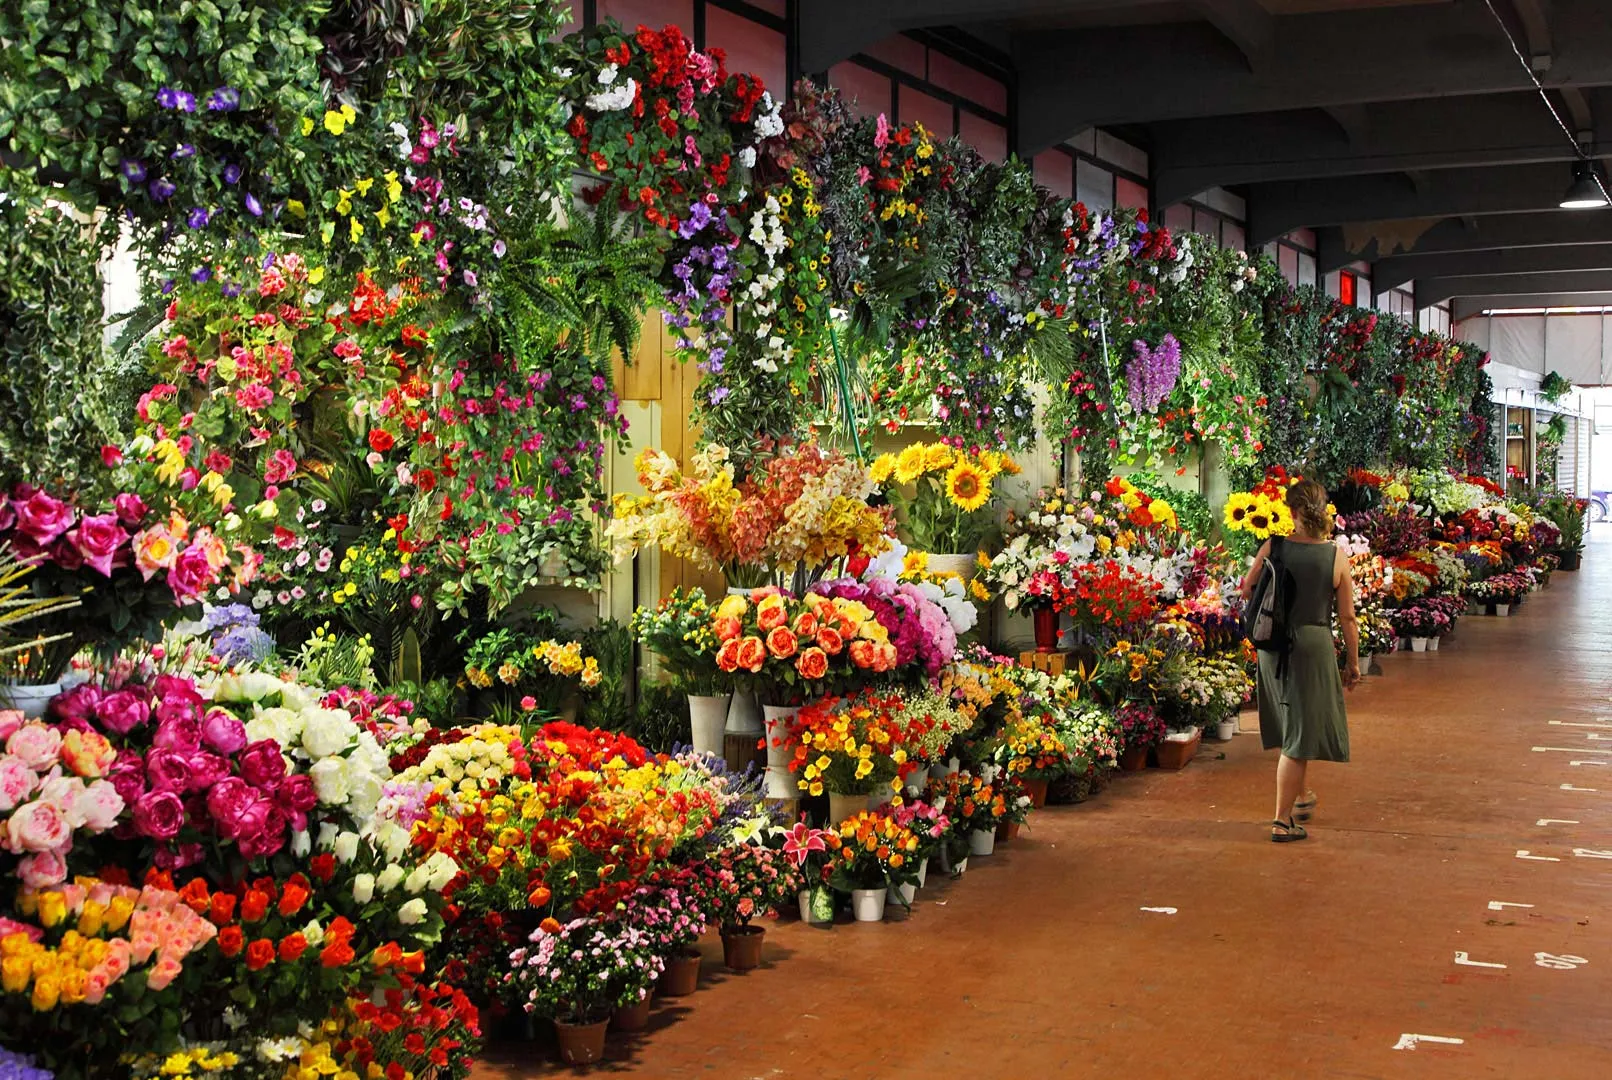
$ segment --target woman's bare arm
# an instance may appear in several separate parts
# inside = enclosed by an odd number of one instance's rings
[[[1354,604],[1352,576],[1349,556],[1339,547],[1336,551],[1334,579],[1336,607],[1346,649],[1345,684],[1351,687],[1360,680],[1359,653],[1359,626]]]
[[[1268,539],[1260,548],[1252,565],[1239,586],[1239,591],[1245,600],[1251,600],[1254,587],[1258,580],[1270,551],[1270,543]]]

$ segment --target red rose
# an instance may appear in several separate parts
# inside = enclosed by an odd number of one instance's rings
[[[212,895],[209,916],[214,925],[222,927],[232,919],[237,901],[233,894],[221,892],[217,892]]]
[[[370,431],[368,437],[368,442],[372,450],[379,453],[385,453],[393,447],[395,442],[394,438],[387,430],[377,428]]]
[[[278,907],[279,914],[285,917],[294,916],[302,907],[308,898],[309,890],[305,887],[294,882],[287,884],[281,895]]]
[[[247,892],[241,907],[241,918],[243,922],[254,923],[263,919],[266,914],[269,900],[268,895],[260,890],[254,888]]]
[[[769,632],[766,639],[766,644],[769,651],[775,658],[786,659],[792,656],[797,652],[798,644],[795,634],[786,626],[778,626]]]
[[[281,940],[278,950],[279,959],[283,962],[294,962],[304,953],[308,946],[306,939],[301,932],[294,932]]]
[[[246,960],[248,971],[258,971],[274,961],[276,952],[274,944],[267,939],[256,939],[246,948]]]
[[[217,936],[217,941],[221,952],[224,956],[232,958],[240,953],[244,945],[244,935],[239,926],[226,926],[220,930]]]
[[[821,648],[811,647],[802,652],[796,662],[797,671],[805,678],[809,680],[815,680],[823,678],[826,674],[828,665],[828,656]]]

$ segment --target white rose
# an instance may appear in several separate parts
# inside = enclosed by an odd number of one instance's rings
[[[405,876],[404,870],[397,863],[391,863],[376,878],[376,886],[382,894],[389,894],[402,882]]]
[[[318,847],[322,850],[330,848],[337,836],[339,831],[338,826],[331,822],[324,822],[320,824],[317,840]]]
[[[414,925],[424,920],[428,910],[425,901],[419,898],[415,898],[406,902],[399,908],[398,919],[404,925]]]
[[[306,688],[298,684],[282,683],[281,695],[283,704],[288,708],[299,712],[316,706],[318,702],[318,697]]]
[[[357,833],[349,831],[344,831],[337,837],[333,846],[333,853],[339,862],[345,864],[351,862],[356,856],[360,839]]]
[[[374,831],[373,840],[388,862],[395,862],[399,860],[410,845],[410,835],[408,830],[392,822],[385,822],[377,825]]]
[[[429,881],[430,871],[422,864],[409,872],[404,882],[404,890],[411,894],[417,894],[424,891]]]
[[[426,862],[426,867],[430,870],[431,876],[429,883],[429,889],[440,892],[457,874],[459,869],[455,859],[443,852],[435,852]]]
[[[302,748],[314,759],[330,757],[347,749],[357,731],[357,726],[345,711],[330,709],[312,709],[305,712],[301,736]]]
[[[360,904],[366,904],[373,898],[376,882],[373,875],[366,873],[361,873],[354,878],[352,889],[353,900]]]
[[[346,801],[346,809],[354,818],[362,820],[372,816],[383,793],[383,781],[372,773],[354,771],[349,763],[347,775],[348,783],[348,793]]]
[[[324,932],[323,928],[317,920],[312,920],[300,931],[310,947],[316,948],[322,945]]]
[[[308,855],[311,849],[311,836],[306,830],[298,830],[293,833],[291,849],[293,856],[300,858]]]
[[[348,767],[346,761],[339,757],[327,757],[316,762],[309,771],[320,801],[326,805],[341,806],[346,802],[349,794]]]

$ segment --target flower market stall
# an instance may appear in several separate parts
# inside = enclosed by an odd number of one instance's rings
[[[688,997],[699,984],[698,940],[714,931],[733,972],[759,968],[779,912],[816,924],[876,922],[1020,837],[1048,807],[1090,799],[1126,771],[1184,768],[1206,739],[1232,739],[1256,671],[1235,588],[1259,542],[1293,528],[1282,497],[1301,471],[1330,485],[1360,602],[1363,653],[1435,650],[1464,618],[1510,612],[1583,545],[1583,505],[1561,495],[1511,502],[1495,482],[1484,357],[1460,343],[1286,284],[1270,264],[1122,210],[1098,213],[1035,185],[1033,168],[877,115],[856,119],[832,87],[771,87],[673,26],[565,28],[562,5],[424,4],[399,17],[337,4],[119,5],[88,2],[73,27],[52,26],[37,4],[0,14],[0,35],[42,59],[25,77],[60,124],[15,135],[0,173],[7,267],[0,466],[0,1061],[63,1077],[462,1078],[484,1039],[554,1032],[565,1062],[599,1061],[607,1030],[642,1030],[653,996]],[[700,443],[668,450],[634,443],[620,395],[646,319],[690,375]],[[613,565],[655,558],[696,568],[717,585],[635,594],[619,621],[598,618]],[[97,275],[102,246],[120,243],[138,263],[143,299],[107,340]],[[1191,467],[1236,489],[1221,506],[1181,479]]]

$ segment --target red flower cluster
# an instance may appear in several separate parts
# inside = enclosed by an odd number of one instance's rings
[[[1158,582],[1112,559],[1078,564],[1068,573],[1073,583],[1058,582],[1053,589],[1054,607],[1070,615],[1079,629],[1098,634],[1112,633],[1151,619],[1158,609]]]

